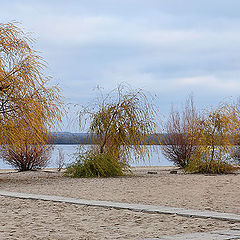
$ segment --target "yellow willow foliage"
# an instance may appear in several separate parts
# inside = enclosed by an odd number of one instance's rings
[[[156,113],[152,104],[142,90],[132,90],[121,84],[119,87],[100,100],[95,106],[90,106],[82,112],[83,114],[88,113],[88,119],[91,120],[89,132],[93,134],[93,140],[97,145],[94,150],[100,153],[109,153],[122,162],[128,162],[132,156],[136,160],[144,160],[144,156],[151,156],[151,147],[146,147],[146,136],[155,135],[157,126],[155,119]]]
[[[220,105],[217,109],[209,111],[205,111],[197,120],[195,128],[192,132],[191,136],[192,140],[196,145],[196,149],[193,155],[192,159],[193,163],[188,167],[193,168],[202,162],[209,163],[209,167],[213,163],[229,162],[230,158],[234,151],[236,142],[239,136],[239,116],[237,112],[237,106],[235,105],[225,103]]]
[[[45,63],[35,50],[32,49],[33,40],[14,23],[0,24],[0,144],[8,144],[17,146],[22,143],[26,132],[32,132],[32,141],[35,143],[44,143],[47,137],[47,132],[52,126],[61,122],[62,113],[61,112],[61,108],[63,104],[62,97],[57,86],[48,87],[49,78],[45,77],[43,73],[45,67]]]

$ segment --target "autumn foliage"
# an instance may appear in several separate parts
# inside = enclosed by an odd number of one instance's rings
[[[121,85],[101,100],[99,104],[95,106],[95,110],[93,110],[89,116],[91,120],[90,128],[89,132],[95,136],[96,136],[94,140],[97,145],[97,151],[100,153],[111,153],[123,162],[127,162],[132,157],[143,160],[145,156],[150,156],[150,149],[145,147],[146,141],[146,136],[157,133],[156,132],[157,125],[155,119],[155,112],[154,107],[141,89],[133,90],[123,85]]]
[[[196,122],[195,129],[193,129],[191,138],[196,143],[196,148],[191,158],[190,162],[186,168],[186,171],[192,172],[211,173],[225,173],[232,172],[237,169],[232,165],[232,156],[235,150],[236,146],[235,147],[236,141],[239,137],[239,116],[237,112],[237,106],[232,104],[225,103],[220,105],[215,109],[207,110],[203,111],[199,117]]]
[[[34,41],[29,34],[20,29],[16,23],[0,24],[0,136],[1,154],[4,160],[16,168],[22,171],[45,167],[49,158],[50,148],[46,144],[50,136],[50,129],[57,125],[61,122],[62,113],[63,99],[57,86],[49,86],[49,78],[44,75],[45,63],[39,54],[32,47]]]
[[[155,135],[157,124],[156,124],[154,107],[150,101],[141,89],[133,90],[124,85],[120,85],[104,97],[103,96],[97,100],[96,104],[90,105],[83,109],[80,116],[85,116],[87,121],[90,121],[89,133],[95,137],[92,139],[95,144],[90,150],[84,154],[80,154],[77,161],[70,170],[75,173],[75,175],[82,176],[82,174],[76,174],[75,171],[77,169],[81,172],[88,172],[84,176],[94,175],[91,173],[97,173],[93,176],[105,176],[122,175],[122,169],[127,167],[131,159],[144,161],[146,156],[151,156],[151,147],[146,146],[147,136],[151,134]],[[112,171],[108,172],[104,171],[108,165]]]
[[[34,144],[40,143],[44,144],[48,137],[49,128],[61,121],[62,112],[61,114],[62,98],[60,92],[57,86],[48,86],[49,78],[44,75],[45,63],[39,54],[32,48],[33,40],[29,34],[20,29],[16,23],[9,23],[5,24],[0,24],[0,144],[10,145],[14,147],[18,147],[24,143],[24,134],[28,132],[32,133],[32,140]]]
[[[186,172],[203,173],[227,173],[235,171],[236,167],[232,164],[238,162],[240,148],[235,146],[239,144],[240,122],[240,118],[239,103],[226,103],[219,104],[216,108],[212,108],[201,111],[196,109],[193,103],[193,99],[189,98],[186,103],[184,108],[180,111],[172,110],[165,125],[165,129],[167,136],[164,140],[164,144],[162,147],[162,151],[164,156],[178,166],[184,168]]]

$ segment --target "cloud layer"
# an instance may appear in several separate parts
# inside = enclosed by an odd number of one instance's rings
[[[27,31],[33,32],[37,42],[37,47],[42,53],[49,65],[49,72],[60,85],[69,101],[80,104],[88,102],[93,95],[91,89],[99,85],[108,90],[114,88],[118,83],[126,82],[135,87],[143,88],[159,96],[159,100],[163,113],[167,113],[170,104],[183,102],[187,95],[191,93],[195,96],[198,105],[202,106],[207,103],[214,105],[226,97],[239,95],[240,89],[240,16],[239,12],[240,4],[239,0],[222,0],[203,1],[181,0],[176,1],[154,0],[105,0],[35,1],[1,1],[1,22],[15,20],[20,21]]]

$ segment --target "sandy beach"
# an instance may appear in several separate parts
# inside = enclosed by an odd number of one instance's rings
[[[175,167],[136,167],[131,169],[134,175],[114,178],[73,179],[64,177],[62,173],[54,172],[53,170],[32,172],[12,172],[0,171],[0,189],[8,191],[62,196],[93,200],[103,200],[132,203],[138,203],[195,209],[210,210],[240,214],[240,173],[225,175],[209,175],[185,174],[178,170],[178,174],[169,174]],[[133,212],[129,210],[120,210],[81,206],[73,204],[57,203],[43,201],[15,199],[7,197],[0,197],[1,217],[0,239],[137,239],[182,233],[209,231],[240,226],[240,224],[226,221],[180,217],[171,215],[155,214]],[[148,174],[148,172],[157,172],[157,174]]]

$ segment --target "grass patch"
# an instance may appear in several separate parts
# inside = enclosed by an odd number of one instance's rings
[[[79,154],[78,158],[76,162],[67,167],[67,169],[65,173],[65,176],[82,178],[81,177],[89,178],[92,177],[110,177],[121,176],[125,175],[125,173],[129,166],[128,165],[121,162],[110,154],[104,153],[98,154],[100,153],[84,152],[86,153]]]

